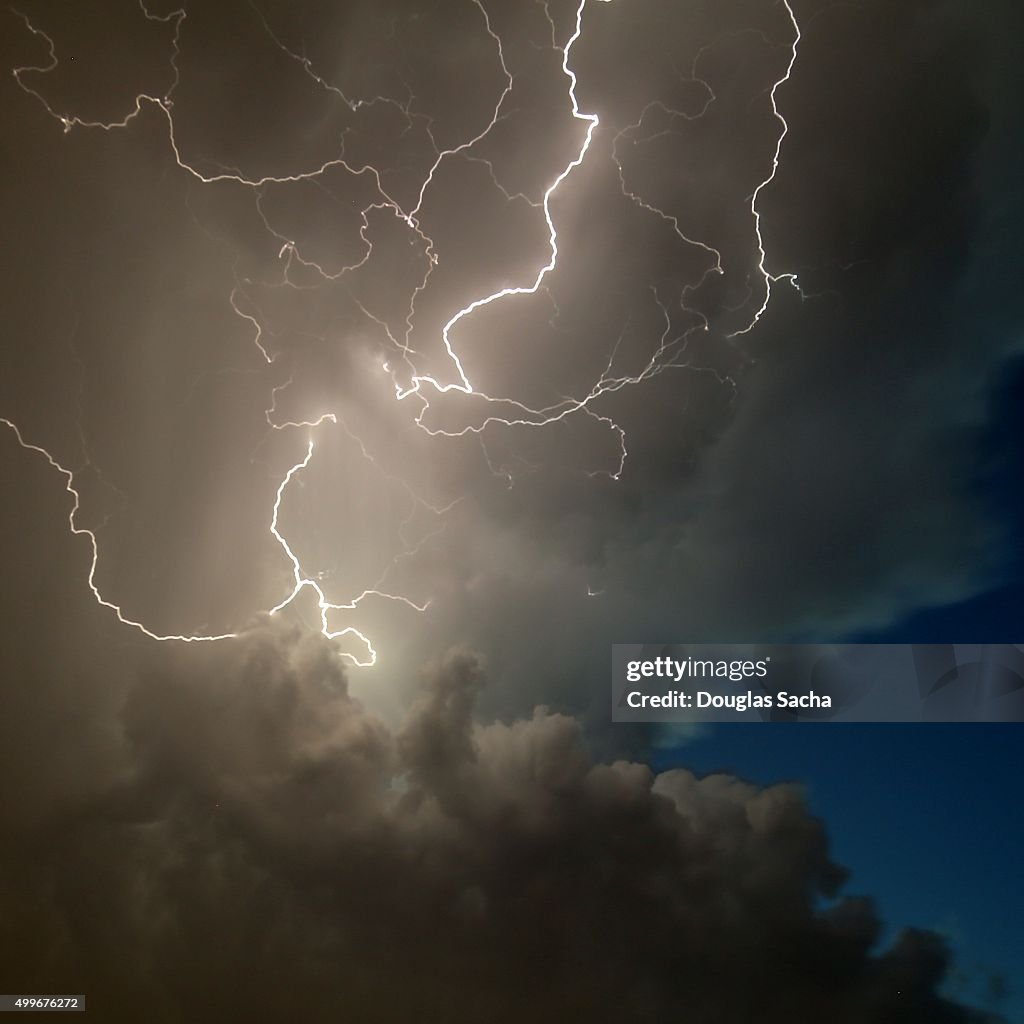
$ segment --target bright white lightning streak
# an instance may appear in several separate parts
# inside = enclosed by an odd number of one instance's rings
[[[598,115],[581,113],[576,94],[577,76],[569,65],[569,55],[572,47],[582,34],[582,19],[587,0],[580,0],[576,13],[575,28],[562,51],[562,69],[569,82],[568,93],[573,118],[587,123],[584,140],[577,154],[546,189],[541,204],[548,231],[550,258],[538,272],[532,284],[505,288],[474,301],[457,312],[442,328],[442,340],[459,376],[459,382],[440,384],[433,376],[417,375],[413,377],[413,386],[406,390],[398,389],[397,396],[402,399],[413,393],[419,393],[421,384],[428,384],[441,393],[453,390],[494,400],[473,388],[467,377],[463,366],[451,343],[450,332],[457,323],[477,310],[504,298],[537,293],[545,277],[556,267],[558,255],[558,236],[550,208],[551,198],[559,187],[584,160],[599,122]],[[536,425],[529,421],[502,421],[509,425]],[[422,416],[430,403],[426,403],[416,421],[422,426]],[[496,123],[504,92],[491,124]],[[422,192],[417,209],[422,204]],[[519,406],[529,413],[536,412]],[[501,65],[505,68],[503,53]],[[512,88],[510,75],[508,88]]]
[[[317,598],[323,636],[333,639],[345,636],[355,636],[366,648],[367,660],[362,660],[347,652],[343,652],[356,666],[371,667],[376,661],[377,653],[368,637],[354,627],[331,631],[328,622],[330,612],[336,610],[354,610],[366,597],[376,597],[403,603],[419,612],[425,611],[430,601],[419,604],[406,597],[368,588],[349,602],[330,602],[316,581],[304,574],[299,561],[288,542],[278,528],[281,505],[287,486],[298,473],[309,466],[315,446],[310,438],[304,458],[290,468],[276,491],[270,530],[290,561],[293,569],[294,587],[286,598],[267,612],[272,615],[287,607],[305,589],[312,589]],[[81,501],[80,494],[74,484],[74,473],[56,460],[47,449],[25,440],[18,426],[7,418],[0,417],[0,422],[11,430],[21,448],[40,455],[65,478],[65,489],[72,499],[72,506],[67,517],[71,535],[88,537],[92,553],[87,582],[98,604],[113,611],[120,623],[135,629],[154,641],[178,641],[188,643],[218,641],[234,638],[239,635],[233,632],[205,635],[163,634],[153,632],[142,623],[127,616],[119,605],[104,598],[95,581],[99,558],[99,547],[95,532],[76,523]],[[335,421],[333,414],[325,414],[320,420],[303,425],[313,427],[326,420]]]
[[[424,243],[429,265],[423,282],[414,290],[407,317],[405,342],[398,341],[384,322],[356,301],[368,318],[379,324],[413,370],[410,387],[401,387],[395,379],[395,394],[400,401],[415,393],[423,404],[414,421],[430,434],[455,437],[470,433],[481,434],[490,423],[508,426],[545,426],[580,412],[607,425],[619,437],[620,455],[618,470],[607,475],[619,479],[627,457],[624,431],[611,418],[595,412],[589,405],[601,396],[642,382],[678,364],[669,354],[680,339],[670,339],[670,316],[655,292],[655,301],[662,311],[666,325],[657,348],[643,369],[634,376],[612,376],[614,350],[604,373],[583,398],[567,398],[548,408],[533,409],[511,398],[495,398],[474,389],[451,342],[451,331],[472,313],[502,299],[536,294],[559,261],[558,232],[550,209],[554,194],[586,157],[600,121],[597,114],[581,112],[576,95],[577,77],[569,63],[571,50],[581,36],[586,0],[577,5],[574,30],[562,49],[561,67],[567,81],[572,118],[586,124],[584,138],[576,155],[547,187],[539,204],[523,196],[510,196],[500,185],[488,160],[491,177],[508,199],[521,198],[542,210],[548,232],[549,257],[530,284],[505,288],[478,299],[456,312],[442,328],[442,341],[459,379],[443,384],[433,376],[417,374],[409,359],[409,343],[416,300],[437,260],[432,241],[420,231],[417,218],[435,174],[444,160],[467,152],[487,135],[501,119],[501,110],[514,84],[501,43],[482,0],[471,0],[483,16],[487,33],[495,42],[505,83],[488,125],[469,139],[447,150],[436,150],[437,156],[422,183],[413,209],[407,213],[383,188],[379,171],[371,166],[353,168],[343,157],[327,160],[318,167],[286,175],[251,178],[233,169],[205,175],[182,158],[172,113],[173,95],[180,78],[179,64],[181,27],[187,15],[183,8],[164,15],[152,15],[141,0],[140,9],[148,20],[174,24],[171,63],[174,73],[172,84],[162,97],[141,93],[123,120],[110,122],[89,121],[55,111],[43,95],[23,82],[25,72],[45,74],[59,65],[53,40],[17,11],[29,31],[47,43],[49,58],[47,65],[17,67],[12,72],[21,89],[35,98],[68,131],[75,127],[109,130],[125,128],[141,113],[144,103],[156,106],[167,120],[169,144],[178,167],[204,184],[230,182],[258,190],[264,185],[316,181],[332,168],[342,168],[351,175],[372,174],[382,201],[362,211],[363,225],[359,233],[368,248],[360,262],[333,275],[301,256],[294,242],[275,232],[259,210],[268,231],[282,242],[280,256],[287,256],[285,284],[292,259],[320,273],[325,279],[334,280],[368,260],[372,245],[366,234],[368,209],[386,207],[402,218]],[[350,602],[332,603],[317,582],[304,573],[298,558],[279,528],[280,509],[288,484],[311,463],[315,445],[310,435],[305,456],[289,469],[276,491],[270,530],[291,563],[294,585],[289,595],[269,612],[273,614],[288,606],[306,588],[316,594],[323,633],[327,637],[356,636],[366,649],[367,661],[348,655],[358,665],[372,665],[378,656],[369,639],[353,627],[332,631],[328,622],[330,611],[354,609],[365,597],[374,596],[401,602],[422,612],[427,607],[402,596],[367,589]],[[775,179],[788,126],[777,105],[777,91],[791,76],[802,34],[789,0],[782,0],[795,32],[790,59],[783,76],[774,83],[770,94],[773,113],[782,126],[773,156],[770,174],[753,191],[750,202],[757,242],[758,269],[765,283],[765,298],[747,326],[728,337],[751,331],[768,307],[773,283],[783,279],[796,283],[795,274],[773,274],[768,271],[758,202],[761,192]],[[206,636],[160,635],[125,615],[120,607],[104,598],[95,583],[99,546],[94,532],[75,523],[81,499],[74,485],[74,475],[43,448],[26,441],[13,421],[0,418],[14,432],[20,446],[43,456],[66,478],[66,489],[73,499],[68,519],[71,533],[89,537],[93,555],[87,582],[97,602],[115,613],[119,621],[155,640],[191,642],[230,639],[238,634],[228,633]],[[424,385],[440,393],[456,391],[519,410],[515,419],[489,415],[480,425],[453,432],[428,428],[422,421],[429,405]],[[260,13],[269,37],[322,87],[337,94],[352,110],[379,102],[394,104],[411,119],[410,106],[385,97],[353,100],[315,73],[308,59],[292,52],[277,38]],[[701,247],[717,258],[705,274],[722,271],[719,250],[684,235],[677,219],[652,206],[626,188],[621,163],[619,169],[624,194],[644,209],[663,217],[683,241]],[[255,327],[254,342],[266,364],[274,360],[262,342],[263,328],[257,319],[237,306],[235,288],[228,299],[234,312]],[[335,414],[327,413],[315,420],[274,423],[270,407],[266,415],[271,428],[307,427],[311,429],[327,421],[338,423]],[[552,45],[556,50],[554,23],[546,2],[543,6],[552,30]],[[703,329],[707,330],[707,319],[700,315]],[[275,402],[279,386],[271,391]]]
[[[407,598],[374,590],[365,590],[351,602],[333,603],[327,598],[318,582],[304,575],[300,562],[287,540],[279,529],[280,508],[285,490],[294,477],[309,466],[314,450],[313,441],[310,437],[305,457],[289,469],[277,490],[270,529],[292,564],[295,587],[284,600],[270,610],[269,614],[273,615],[285,608],[305,589],[310,589],[316,595],[321,623],[321,633],[332,640],[344,636],[355,636],[366,646],[368,661],[361,661],[354,656],[348,655],[355,664],[361,667],[371,667],[376,661],[377,653],[368,637],[353,627],[332,631],[328,621],[331,610],[354,610],[364,598],[371,595],[401,602],[418,611],[425,611],[430,602],[419,605]]]
[[[40,455],[65,478],[65,489],[72,499],[72,506],[68,515],[68,523],[71,534],[75,536],[86,536],[91,546],[92,556],[87,582],[98,604],[113,611],[122,624],[135,628],[153,640],[192,642],[223,640],[235,637],[235,633],[199,636],[177,635],[163,635],[152,632],[143,624],[126,616],[118,605],[104,598],[95,582],[99,553],[97,537],[93,531],[77,524],[76,518],[80,508],[80,495],[74,484],[74,473],[63,466],[44,448],[25,440],[18,426],[7,418],[0,417],[0,422],[13,431],[18,443],[22,448]]]
[[[442,339],[458,375],[458,381],[442,384],[429,375],[413,375],[411,388],[395,388],[399,400],[416,393],[424,403],[416,419],[417,424],[432,434],[453,437],[482,432],[490,425],[536,427],[549,425],[577,412],[591,413],[587,406],[603,395],[627,385],[637,385],[676,363],[657,362],[671,347],[664,334],[658,349],[645,368],[635,376],[612,378],[604,375],[582,399],[567,398],[562,402],[544,409],[533,409],[513,399],[493,397],[475,389],[469,381],[462,363],[452,345],[450,334],[455,325],[476,311],[502,299],[538,293],[546,276],[556,268],[559,253],[557,230],[550,209],[551,197],[585,158],[600,121],[598,115],[581,112],[576,95],[577,76],[569,65],[570,51],[582,34],[582,22],[587,0],[581,0],[576,11],[575,28],[562,51],[562,70],[569,82],[568,93],[573,117],[587,124],[583,142],[577,154],[546,189],[541,205],[548,230],[550,256],[531,284],[504,288],[474,301],[454,314],[442,328]],[[782,280],[795,281],[792,274],[771,275],[765,265],[767,257],[761,230],[761,214],[757,204],[761,191],[773,181],[779,168],[782,146],[789,127],[777,106],[777,91],[791,76],[798,54],[801,32],[789,0],[781,0],[794,29],[789,61],[783,75],[773,83],[770,94],[773,113],[782,126],[774,151],[770,173],[752,193],[750,207],[754,220],[759,258],[758,268],[765,282],[765,299],[746,327],[730,334],[730,338],[752,330],[770,303],[772,282]],[[526,416],[510,419],[500,416],[488,416],[478,425],[470,425],[456,431],[433,430],[422,422],[430,403],[422,392],[422,385],[429,385],[441,393],[456,391],[520,410]],[[722,273],[721,254],[716,248],[684,234],[676,217],[657,209],[626,189],[620,163],[619,171],[624,193],[641,207],[669,222],[675,234],[685,242],[703,249],[715,257],[714,262],[695,285],[688,285],[683,294],[698,287],[710,273]],[[618,479],[627,454],[624,433],[609,417],[599,416],[619,436],[623,460],[613,478]],[[697,314],[701,321],[699,328],[706,330],[709,324],[703,314]],[[694,67],[703,51],[695,56]]]
[[[796,287],[796,275],[791,273],[772,275],[766,267],[766,251],[761,229],[761,213],[756,204],[762,190],[774,181],[779,166],[783,142],[789,130],[788,124],[778,108],[777,99],[777,90],[790,79],[798,54],[798,49],[802,36],[800,27],[789,0],[782,0],[794,30],[790,59],[783,76],[774,83],[770,93],[773,114],[782,126],[773,155],[770,174],[756,187],[751,197],[750,209],[753,216],[759,256],[758,269],[764,281],[764,300],[747,326],[729,335],[735,337],[747,333],[753,329],[770,304],[773,283],[786,279]]]

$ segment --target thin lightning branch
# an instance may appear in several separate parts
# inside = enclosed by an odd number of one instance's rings
[[[777,102],[777,90],[789,80],[797,59],[799,43],[802,37],[800,28],[789,0],[782,0],[795,33],[791,48],[791,54],[784,76],[774,83],[770,93],[773,114],[782,126],[773,155],[770,174],[757,187],[751,196],[750,209],[753,217],[759,257],[758,270],[764,280],[764,300],[747,326],[729,335],[730,338],[747,333],[753,329],[767,309],[771,299],[772,283],[786,279],[795,285],[795,275],[791,273],[772,275],[766,267],[766,251],[761,229],[761,213],[757,205],[760,194],[775,178],[779,166],[783,142],[789,130],[788,124],[779,110]]]
[[[229,302],[235,314],[242,319],[247,321],[252,324],[256,332],[252,340],[254,344],[267,364],[271,364],[273,360],[265,347],[262,343],[263,329],[259,321],[253,316],[242,311],[238,306],[236,300],[236,296],[238,289],[237,287],[231,291],[229,298]]]
[[[493,30],[489,15],[481,0],[472,0],[483,16],[487,33],[495,43],[500,64],[505,80],[505,86],[498,100],[489,123],[474,137],[452,148],[439,152],[420,188],[417,203],[409,215],[410,221],[414,221],[422,206],[427,189],[432,184],[435,172],[447,158],[458,155],[468,150],[485,138],[499,121],[501,108],[513,88],[513,78],[507,66],[501,39]]]
[[[301,66],[305,74],[324,90],[335,95],[354,113],[363,107],[371,107],[380,103],[396,106],[408,119],[417,116],[410,113],[411,95],[404,105],[392,98],[380,96],[369,99],[351,99],[337,86],[324,79],[313,69],[311,60],[306,56],[295,53],[284,44],[271,28],[265,16],[253,0],[249,0],[249,5],[257,15],[266,33],[279,49]]]
[[[95,582],[99,553],[97,538],[92,530],[78,525],[76,521],[80,506],[80,495],[74,484],[74,473],[62,465],[43,447],[26,441],[17,425],[8,419],[0,416],[0,422],[13,432],[19,445],[24,449],[39,454],[65,478],[65,490],[72,499],[72,506],[68,515],[68,525],[72,535],[87,537],[91,546],[92,556],[87,582],[98,604],[114,612],[120,623],[136,629],[151,639],[158,641],[179,641],[187,643],[230,639],[238,634],[226,633],[214,635],[163,635],[152,632],[145,625],[126,616],[118,605],[103,597]]]

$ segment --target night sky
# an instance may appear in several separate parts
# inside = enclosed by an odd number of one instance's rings
[[[1019,310],[1024,12],[1011,0],[514,0],[227,0],[193,4],[28,0],[0,13],[4,334],[0,378],[0,612],[0,993],[83,993],[95,1021],[637,1021],[952,1024],[1024,1020],[1019,726],[761,725],[671,732],[610,723],[608,685],[612,642],[1019,642],[1024,609],[1024,337]]]

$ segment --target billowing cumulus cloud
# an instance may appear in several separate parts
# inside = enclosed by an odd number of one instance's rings
[[[540,707],[528,718],[481,724],[473,712],[485,675],[473,654],[456,651],[423,675],[420,695],[401,726],[391,729],[353,700],[333,644],[298,627],[268,621],[226,646],[183,649],[130,684],[117,722],[121,764],[116,779],[95,780],[90,794],[52,807],[41,821],[8,836],[3,849],[4,984],[82,990],[97,1020],[209,1021],[606,1020],[723,1022],[812,1020],[960,1024],[981,1019],[937,994],[948,967],[945,949],[934,934],[908,931],[884,952],[875,948],[880,926],[868,901],[840,896],[844,872],[829,860],[826,835],[793,784],[761,788],[725,774],[699,778],[682,769],[655,776],[641,763],[595,761],[585,747],[578,721]]]

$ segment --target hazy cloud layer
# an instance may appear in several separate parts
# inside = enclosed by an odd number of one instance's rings
[[[111,779],[85,761],[61,770],[85,791],[42,806],[36,822],[6,833],[2,856],[3,983],[9,990],[58,987],[88,993],[90,1012],[103,1021],[326,1020],[616,1020],[912,1022],[965,1022],[981,1019],[936,995],[948,962],[941,940],[927,932],[907,932],[884,952],[873,949],[880,927],[868,900],[836,897],[845,873],[829,860],[825,832],[792,784],[760,788],[724,774],[699,779],[683,769],[655,776],[641,763],[596,763],[584,748],[578,721],[537,707],[531,718],[480,725],[472,713],[484,676],[474,655],[454,652],[425,675],[420,696],[399,729],[391,730],[351,698],[333,645],[314,633],[266,622],[226,646],[180,649],[130,682],[110,740],[120,767]]]
[[[543,428],[489,426],[482,435],[432,439],[414,425],[419,400],[396,401],[389,371],[406,384],[405,332],[419,370],[453,380],[440,329],[462,304],[533,277],[547,254],[541,193],[579,149],[585,126],[571,116],[561,50],[574,28],[574,3],[486,6],[513,84],[493,129],[472,147],[437,164],[417,217],[439,260],[432,270],[426,243],[383,199],[412,210],[438,153],[483,130],[507,82],[479,6],[421,10],[412,5],[227,5],[189,12],[182,24],[172,113],[179,158],[170,147],[167,114],[150,101],[124,129],[68,131],[9,75],[2,88],[13,142],[5,221],[15,259],[1,280],[11,343],[0,409],[79,474],[82,524],[103,529],[97,585],[158,633],[231,630],[288,594],[292,567],[268,529],[277,486],[314,436],[317,453],[284,494],[279,522],[305,567],[340,602],[378,584],[429,609],[372,598],[331,618],[373,636],[393,680],[462,641],[487,654],[495,679],[485,703],[520,713],[540,699],[575,710],[589,703],[610,637],[635,641],[828,637],[889,624],[922,607],[962,599],[998,582],[1017,542],[977,493],[991,446],[991,394],[1021,346],[1011,272],[1020,204],[1011,197],[1017,74],[1004,41],[1020,11],[949,3],[794,4],[802,35],[792,76],[774,95],[788,126],[775,176],[757,199],[768,270],[796,273],[800,293],[781,280],[755,330],[738,335],[764,297],[750,195],[769,174],[780,129],[770,91],[786,70],[795,31],[781,3],[592,3],[571,54],[580,108],[601,116],[589,153],[552,202],[561,259],[540,293],[490,304],[457,324],[451,339],[479,389],[540,407],[585,394],[603,374],[636,376],[666,340],[663,372],[595,400],[589,410]],[[100,25],[40,1],[25,11],[64,59],[53,72],[20,75],[56,109],[99,121],[123,118],[140,89],[157,98],[171,86],[173,21],[150,21],[127,2]],[[456,431],[512,410],[453,393],[433,394],[426,424]],[[47,43],[8,13],[4,60],[11,66],[46,66]],[[292,176],[339,157],[348,161],[301,182],[204,184],[193,175]],[[340,423],[270,430],[332,411]],[[619,481],[620,440],[604,416],[622,425],[629,454]],[[338,95],[399,100],[346,105]]]

